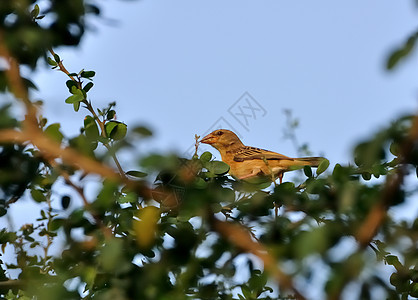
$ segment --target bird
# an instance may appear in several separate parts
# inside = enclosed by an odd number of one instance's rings
[[[270,179],[275,183],[278,178],[281,185],[283,178],[283,174],[288,171],[299,169],[305,166],[317,167],[326,158],[320,157],[311,157],[293,158],[271,151],[249,146],[245,146],[236,134],[229,130],[223,129],[219,129],[210,133],[201,139],[199,143],[209,144],[219,151],[221,155],[222,161],[230,166],[229,174],[233,177],[240,180],[248,181],[253,178],[266,178]]]

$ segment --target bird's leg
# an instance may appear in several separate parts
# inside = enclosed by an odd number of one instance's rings
[[[271,179],[271,181],[275,184],[273,185],[277,186],[275,179],[274,173],[269,164],[267,159],[264,156],[263,161],[266,165],[270,173]]]
[[[281,206],[282,205],[280,205],[276,203],[274,203],[275,215],[276,219],[278,216],[278,211]],[[278,177],[280,184],[282,184],[283,176],[283,172],[279,172],[281,173],[278,173]]]

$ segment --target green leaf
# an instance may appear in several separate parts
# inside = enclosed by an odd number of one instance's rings
[[[311,178],[313,176],[312,169],[310,166],[304,166],[304,170],[303,168],[305,176],[308,176],[306,177]]]
[[[32,19],[33,18],[35,18],[39,15],[40,9],[37,3],[34,8],[31,12]]]
[[[61,60],[58,54],[54,54],[54,58],[57,63],[61,62]]]
[[[386,254],[385,259],[387,263],[387,264],[392,265],[396,268],[396,267],[401,266],[401,264],[397,256],[393,255],[387,255]]]
[[[204,152],[200,157],[200,161],[204,164],[210,161],[212,157],[212,154],[209,152]]]
[[[210,161],[203,166],[210,172],[217,175],[222,175],[226,174],[229,170],[230,169],[229,165],[221,161]]]
[[[115,110],[111,110],[107,113],[106,118],[107,120],[111,120],[115,117],[116,113]]]
[[[317,169],[316,174],[319,175],[326,171],[329,166],[330,163],[328,159],[323,159],[325,160],[322,160]]]
[[[81,77],[90,79],[90,78],[95,76],[95,71],[84,71],[80,73]]]
[[[146,175],[148,174],[143,172],[137,171],[132,170],[127,172],[126,173],[126,174],[134,177],[141,178],[148,176]]]
[[[48,230],[51,231],[57,231],[58,229],[64,225],[65,221],[64,219],[56,218],[55,217],[48,225]]]
[[[110,121],[105,124],[105,129],[107,136],[114,140],[120,140],[124,138],[127,132],[127,125],[123,123],[115,121]]]
[[[93,140],[96,141],[99,136],[100,135],[99,130],[97,123],[94,118],[90,116],[86,116],[86,117],[84,120],[84,132],[86,136],[89,140]]]
[[[77,102],[73,103],[74,110],[77,112],[79,110],[80,106],[80,103],[82,102]]]
[[[140,135],[144,137],[147,137],[152,136],[152,131],[150,130],[146,127],[142,126],[137,126],[139,127],[135,127],[132,131],[133,132]]]
[[[137,194],[133,192],[130,192],[125,195],[123,195],[119,196],[118,201],[118,203],[122,203],[120,204],[127,203],[132,203],[136,202],[138,198]]]
[[[371,174],[368,172],[363,172],[361,175],[363,179],[367,181],[371,179]]]
[[[0,217],[4,216],[7,212],[7,211],[4,207],[0,207]]]
[[[31,191],[31,195],[34,200],[39,203],[44,202],[46,202],[46,198],[44,194],[43,195],[42,191],[36,189],[32,189]]]
[[[57,62],[56,62],[52,59],[49,57],[47,57],[47,63],[52,66],[55,67],[58,65]]]
[[[53,123],[46,128],[44,132],[46,135],[55,141],[61,143],[63,138],[63,134],[60,131],[60,126],[62,126],[58,123]]]
[[[72,95],[65,100],[66,103],[71,104],[78,103],[84,100],[84,96],[79,94],[75,94],[73,95]]]
[[[83,88],[83,89],[86,93],[95,85],[91,82],[88,82]]]
[[[399,156],[400,152],[400,147],[398,143],[393,142],[392,144],[391,142],[390,148],[390,152],[395,156]]]
[[[67,86],[70,92],[70,93],[74,94],[77,89],[78,89],[77,86],[77,82],[76,82],[72,80],[67,80],[66,82],[66,86]],[[75,89],[72,88],[74,87]]]
[[[410,52],[414,49],[416,41],[418,37],[418,33],[414,33],[414,34],[410,36],[404,45],[400,48],[392,52],[387,61],[387,65],[386,66],[388,70],[392,69],[403,59],[410,54]]]

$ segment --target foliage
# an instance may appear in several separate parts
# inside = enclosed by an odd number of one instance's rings
[[[11,247],[16,255],[14,262],[3,259],[0,272],[0,296],[4,299],[308,299],[315,291],[329,299],[338,299],[348,291],[362,299],[376,298],[405,299],[418,296],[417,243],[418,222],[409,223],[393,216],[391,208],[409,203],[416,195],[417,189],[404,183],[411,178],[415,183],[418,163],[418,125],[416,116],[404,116],[355,147],[352,165],[336,164],[331,171],[327,160],[315,171],[305,166],[303,182],[298,185],[288,181],[270,188],[233,180],[227,176],[228,165],[214,160],[209,152],[187,158],[158,153],[138,158],[138,165],[125,172],[116,157],[135,136],[150,137],[153,132],[141,126],[128,131],[127,125],[115,119],[115,102],[103,109],[95,109],[89,100],[95,71],[69,72],[51,47],[62,45],[77,45],[84,31],[84,17],[89,13],[99,14],[99,8],[89,1],[46,1],[45,19],[35,1],[1,1],[0,55],[9,62],[9,68],[0,73],[1,91],[15,94],[16,100],[25,104],[27,114],[23,120],[13,115],[11,104],[0,107],[0,217],[10,217],[9,208],[25,196],[40,204],[39,219],[18,229],[4,228],[0,231],[1,250]],[[51,124],[39,113],[40,104],[30,101],[28,89],[34,86],[19,75],[19,66],[26,65],[36,68],[39,58],[44,58],[51,68],[66,73],[68,94],[61,97],[76,111],[87,113],[79,136],[69,137],[60,129],[60,124]],[[95,196],[88,197],[84,191],[91,176],[99,179],[100,187]],[[61,195],[58,191],[63,184],[73,189],[73,195]],[[50,255],[52,247],[63,250],[57,255]],[[73,198],[82,199],[83,206],[74,204]],[[15,279],[9,274],[16,269],[19,275]]]

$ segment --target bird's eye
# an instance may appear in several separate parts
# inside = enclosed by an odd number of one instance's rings
[[[216,134],[219,136],[220,136],[224,133],[222,131],[218,131]]]

